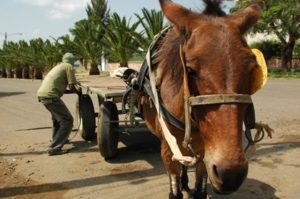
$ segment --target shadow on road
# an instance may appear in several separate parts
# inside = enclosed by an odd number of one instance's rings
[[[218,195],[212,192],[211,186],[208,186],[208,193],[212,193],[213,199],[261,199],[268,199],[266,198],[275,199],[279,199],[275,194],[276,190],[275,188],[263,182],[253,179],[246,179],[245,181],[238,191],[230,195],[225,196],[221,195]]]
[[[112,183],[116,181],[125,181],[134,184],[138,184],[142,179],[144,177],[156,175],[160,173],[160,169],[149,169],[151,170],[136,171],[132,172],[109,175],[89,178],[55,183],[48,183],[36,185],[14,187],[0,188],[0,197],[9,197],[25,195],[36,194],[59,191],[76,189],[86,187]],[[230,195],[224,196],[218,195],[212,192],[211,188],[212,187],[208,186],[208,193],[213,196],[214,199],[241,199],[239,198],[248,199],[267,199],[265,198],[280,199],[275,196],[276,189],[269,185],[254,179],[247,179],[239,190],[235,193]],[[142,182],[146,181],[144,179]]]
[[[70,143],[65,145],[67,147],[63,147],[70,153],[81,153],[94,152],[98,151],[98,148],[94,147],[96,146],[96,143],[94,141],[90,142],[82,141],[71,141]],[[31,151],[33,150],[31,147],[30,151],[20,152],[2,153],[0,153],[0,157],[6,157],[13,156],[11,157],[18,156],[36,155],[40,155],[47,154],[47,144],[44,143],[45,147],[44,145],[45,150],[41,151]]]
[[[27,93],[25,92],[0,92],[0,98],[3,97],[7,97],[17,95],[21,95]]]
[[[133,162],[139,160],[145,160],[154,168],[135,171],[123,170],[121,165],[119,169],[112,169],[111,173],[107,175],[55,183],[49,183],[26,186],[10,187],[0,188],[0,197],[10,197],[24,195],[44,193],[50,192],[63,191],[92,186],[97,186],[116,182],[125,181],[134,184],[138,184],[146,182],[148,177],[163,175],[165,172],[160,156],[160,144],[158,139],[148,132],[141,132],[137,133],[128,133],[120,135],[120,141],[126,146],[120,147],[117,155],[114,159],[109,161],[110,164],[120,164]],[[213,193],[211,186],[208,186],[208,193],[213,196],[214,199],[238,199],[242,198],[247,199],[263,199],[267,198],[278,199],[275,195],[276,189],[273,187],[263,182],[253,179],[247,179],[242,186],[236,193],[225,196],[221,196]],[[300,142],[276,142],[278,143],[266,144],[261,144],[259,149],[253,154],[256,156],[262,156],[282,151],[286,151],[295,148],[300,147]],[[84,141],[71,141],[71,145],[74,147],[69,153],[82,153],[99,151],[95,141],[88,142]],[[16,155],[20,156],[28,154],[29,153],[0,154],[0,156],[11,156]],[[30,154],[41,154],[46,152],[31,152]],[[194,187],[190,183],[191,188]]]
[[[41,130],[52,129],[52,127],[36,127],[32,128],[22,129],[18,129],[15,131],[36,131]],[[77,129],[72,129],[72,132],[76,132],[79,130]]]
[[[112,163],[126,163],[133,162],[137,160],[146,158],[142,158],[145,154],[149,154],[158,153],[154,155],[160,158],[159,152],[160,154],[160,142],[155,136],[148,132],[139,132],[137,133],[131,133],[121,134],[119,140],[124,145],[118,149],[118,153],[116,157],[109,162]],[[70,136],[71,139],[69,144],[66,144],[64,148],[68,150],[70,154],[75,153],[85,153],[98,152],[100,153],[98,149],[96,140],[90,141],[79,140],[73,141],[72,138],[73,135]],[[47,144],[45,143],[39,143],[39,145],[44,145],[45,151],[33,151],[32,147],[29,151],[20,152],[0,153],[0,157],[18,156],[35,155],[39,155],[46,154]],[[21,129],[16,131],[32,131],[52,128],[50,127],[37,127],[39,128]],[[79,137],[79,134],[75,135]]]
[[[117,156],[111,160],[109,160],[109,163],[114,164],[124,163],[128,163],[133,162],[137,160],[141,160],[141,158],[146,161],[153,166],[154,166],[151,162],[146,159],[147,155],[147,154],[158,157],[159,161],[160,159],[160,143],[159,139],[149,132],[147,131],[143,131],[145,132],[125,133],[121,134],[119,139],[120,143],[121,141],[125,146],[119,148],[118,151]]]
[[[52,129],[52,127],[38,127],[34,128],[22,129],[18,129],[15,131],[35,131],[48,129]]]
[[[282,152],[297,148],[299,148],[300,146],[300,141],[283,141],[285,142],[280,142],[264,144],[259,144],[257,145],[258,147],[256,151],[252,154],[251,153],[251,157],[265,156],[273,153]]]
[[[50,183],[28,186],[10,187],[4,188],[0,188],[0,197],[8,197],[24,195],[41,193],[59,191],[64,190],[68,190],[86,187],[112,183],[116,181],[120,182],[121,181],[131,181],[130,183],[136,184],[135,180],[141,180],[142,177],[156,175],[157,169],[149,169],[151,170],[136,171],[132,172],[109,175],[89,178],[62,182],[56,183]]]
[[[109,161],[110,164],[121,164],[113,168],[108,175],[76,180],[54,183],[49,183],[25,186],[11,187],[0,188],[0,197],[9,197],[34,194],[38,194],[50,192],[64,191],[74,189],[92,186],[96,186],[113,183],[117,181],[120,182],[125,181],[135,185],[147,182],[147,177],[158,176],[166,173],[165,171],[160,158],[160,144],[157,138],[147,132],[141,132],[133,134],[131,133],[120,135],[120,141],[125,145],[121,147],[117,155],[114,159]],[[87,142],[82,140],[83,141],[71,141],[70,145],[74,148],[68,153],[82,153],[99,151],[95,140]],[[144,160],[150,164],[153,167],[149,169],[141,168],[131,168],[123,167],[123,163],[127,163],[136,161],[139,160]],[[37,155],[45,154],[45,152],[37,152],[11,153],[2,153],[0,156],[10,156]]]

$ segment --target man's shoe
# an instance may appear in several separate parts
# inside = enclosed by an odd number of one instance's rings
[[[71,140],[67,139],[64,144],[69,144],[71,142],[69,141]]]
[[[68,152],[66,151],[65,151],[60,148],[49,148],[47,151],[49,156],[58,155],[64,154]]]

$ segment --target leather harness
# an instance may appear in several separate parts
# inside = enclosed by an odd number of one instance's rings
[[[159,105],[160,113],[165,121],[166,121],[175,127],[180,130],[185,131],[185,138],[183,142],[183,146],[188,149],[191,141],[191,110],[193,106],[202,106],[214,104],[241,103],[249,104],[247,108],[244,120],[245,128],[246,128],[245,133],[248,143],[246,150],[251,146],[255,144],[254,143],[251,133],[251,129],[255,129],[255,115],[254,106],[250,95],[240,94],[225,94],[207,95],[191,96],[188,84],[188,79],[189,79],[185,64],[185,58],[183,50],[181,46],[180,50],[180,54],[184,72],[184,100],[185,122],[183,122],[177,118],[171,113],[167,110],[161,98],[159,98]],[[149,67],[153,67],[152,62],[157,54],[158,48],[158,44],[166,34],[170,28],[167,28],[159,34],[149,49],[150,57],[149,59],[146,58],[143,63],[137,77],[138,87],[139,92],[147,94],[152,101],[154,101],[154,96],[153,91],[151,88],[149,77]],[[127,97],[133,88],[128,88]],[[125,106],[126,99],[123,99],[123,106]]]

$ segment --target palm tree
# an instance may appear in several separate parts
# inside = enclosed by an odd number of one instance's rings
[[[87,6],[86,11],[89,21],[90,19],[97,20],[106,25],[109,23],[109,12],[110,12],[107,5],[107,1],[105,0],[91,0],[91,4]]]
[[[106,31],[103,44],[104,44],[108,52],[107,52],[110,59],[113,60],[119,61],[120,65],[120,67],[128,67],[128,61],[132,56],[134,53],[139,52],[139,46],[140,46],[136,39],[134,39],[139,22],[138,22],[131,24],[129,19],[127,21],[125,17],[121,18],[117,13],[115,13],[111,16],[109,25],[105,28]]]
[[[53,67],[59,62],[60,62],[63,55],[63,52],[59,45],[58,40],[54,40],[54,42],[49,41],[51,40],[46,40],[44,43],[43,47],[43,51],[45,56],[44,57],[44,63],[46,67],[46,68],[44,69],[49,70]]]
[[[45,60],[44,41],[40,38],[36,39],[33,39],[29,41],[30,47],[28,51],[28,57],[31,67],[31,74],[32,78],[37,79],[41,79],[43,78],[43,74],[45,67]]]
[[[7,66],[6,60],[5,56],[6,58],[6,53],[4,48],[2,49],[0,49],[0,74],[2,78],[7,78],[6,68]]]
[[[18,50],[13,54],[17,57],[13,58],[18,62],[18,65],[16,69],[15,68],[16,73],[16,77],[19,78],[29,79],[30,78],[29,73],[29,64],[28,51],[30,46],[29,45],[26,41],[22,40],[18,42]]]
[[[2,76],[12,78],[15,76],[17,78],[23,78],[27,79],[31,77],[37,79],[41,79],[44,69],[48,68],[48,69],[52,68],[54,64],[61,60],[62,53],[57,43],[53,43],[48,40],[44,41],[40,39],[33,39],[28,43],[22,40],[18,42],[8,42],[0,52],[0,65],[3,71]],[[30,68],[32,72],[30,74]]]
[[[88,5],[86,9],[87,17],[88,15],[88,20],[95,24],[100,24],[104,27],[108,25],[109,23],[110,15],[110,11],[107,4],[107,0],[91,0],[91,4]],[[102,44],[101,49],[101,57],[100,55],[99,60],[101,63],[100,59],[105,56],[105,48]],[[100,42],[100,44],[103,40],[101,37],[101,40],[95,42]],[[103,35],[102,36],[103,38]]]
[[[15,70],[14,70],[17,66],[18,68],[18,50],[19,48],[17,43],[11,42],[7,42],[9,43],[6,43],[3,49],[3,54],[2,58],[5,65],[6,72],[7,76],[7,78],[14,78]]]
[[[7,78],[6,67],[7,63],[6,62],[5,55],[5,51],[2,49],[0,49],[0,74],[2,78]]]
[[[103,42],[102,42],[105,32],[103,27],[108,24],[109,16],[109,11],[107,8],[107,0],[91,0],[91,4],[87,6],[86,11],[88,18],[79,21],[75,23],[75,27],[70,30],[72,37],[68,35],[63,36],[58,39],[58,44],[64,51],[68,51],[73,53],[76,57],[80,59],[86,69],[88,64],[90,65],[89,74],[92,75],[99,75],[100,73],[98,67],[103,50]]]
[[[100,57],[101,59],[102,51],[102,46],[101,41],[104,35],[104,30],[102,24],[103,23],[97,23],[97,21],[93,20],[87,20],[85,19],[75,23],[75,28],[70,30],[70,31],[74,37],[74,39],[72,43],[68,41],[71,46],[72,46],[74,53],[78,56],[82,58],[89,63],[91,67],[89,73],[91,75],[99,75],[100,73],[98,67]]]
[[[16,49],[14,49],[14,54],[11,54],[14,56],[12,56],[15,62],[15,64],[13,68],[14,72],[16,78],[22,78],[23,62],[22,56],[22,52],[24,47],[23,45],[24,45],[23,41],[19,41],[19,42],[14,44],[16,44]]]
[[[74,40],[67,36],[60,38],[63,42],[64,49],[73,52],[77,57],[81,59],[85,67],[88,63],[91,66],[89,72],[90,75],[99,75],[100,73],[98,67],[103,50],[102,39],[105,33],[103,27],[108,24],[109,16],[109,11],[107,7],[107,0],[92,0],[90,5],[87,6],[86,11],[88,19],[84,19],[79,21],[75,23],[75,27],[69,31],[74,36]]]
[[[74,54],[81,55],[81,46],[77,43],[74,42],[74,38],[71,38],[71,36],[67,34],[67,35],[62,36],[55,40],[59,48],[63,50],[65,52],[70,52]]]
[[[148,49],[153,40],[154,37],[167,27],[167,25],[164,21],[164,16],[162,12],[154,10],[155,9],[149,10],[143,7],[142,11],[142,15],[135,14],[143,28],[143,30],[142,34],[136,34],[135,36],[139,42],[145,53]]]

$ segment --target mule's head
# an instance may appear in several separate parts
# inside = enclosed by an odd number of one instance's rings
[[[260,6],[256,4],[250,6],[234,14],[224,16],[220,9],[216,5],[215,1],[204,1],[209,5],[203,14],[193,12],[169,0],[159,0],[164,14],[173,24],[178,33],[179,37],[185,37],[184,42],[182,44],[185,56],[185,63],[188,69],[191,94],[196,95],[229,94],[251,94],[251,89],[252,73],[257,64],[255,57],[246,43],[244,35],[247,30],[256,23],[260,16]],[[223,104],[199,106],[193,107],[193,115],[199,126],[201,136],[203,137],[205,150],[204,161],[206,165],[209,178],[214,188],[217,192],[225,194],[233,192],[237,190],[247,176],[248,164],[243,151],[242,140],[242,133],[243,121],[247,104],[233,104]]]

